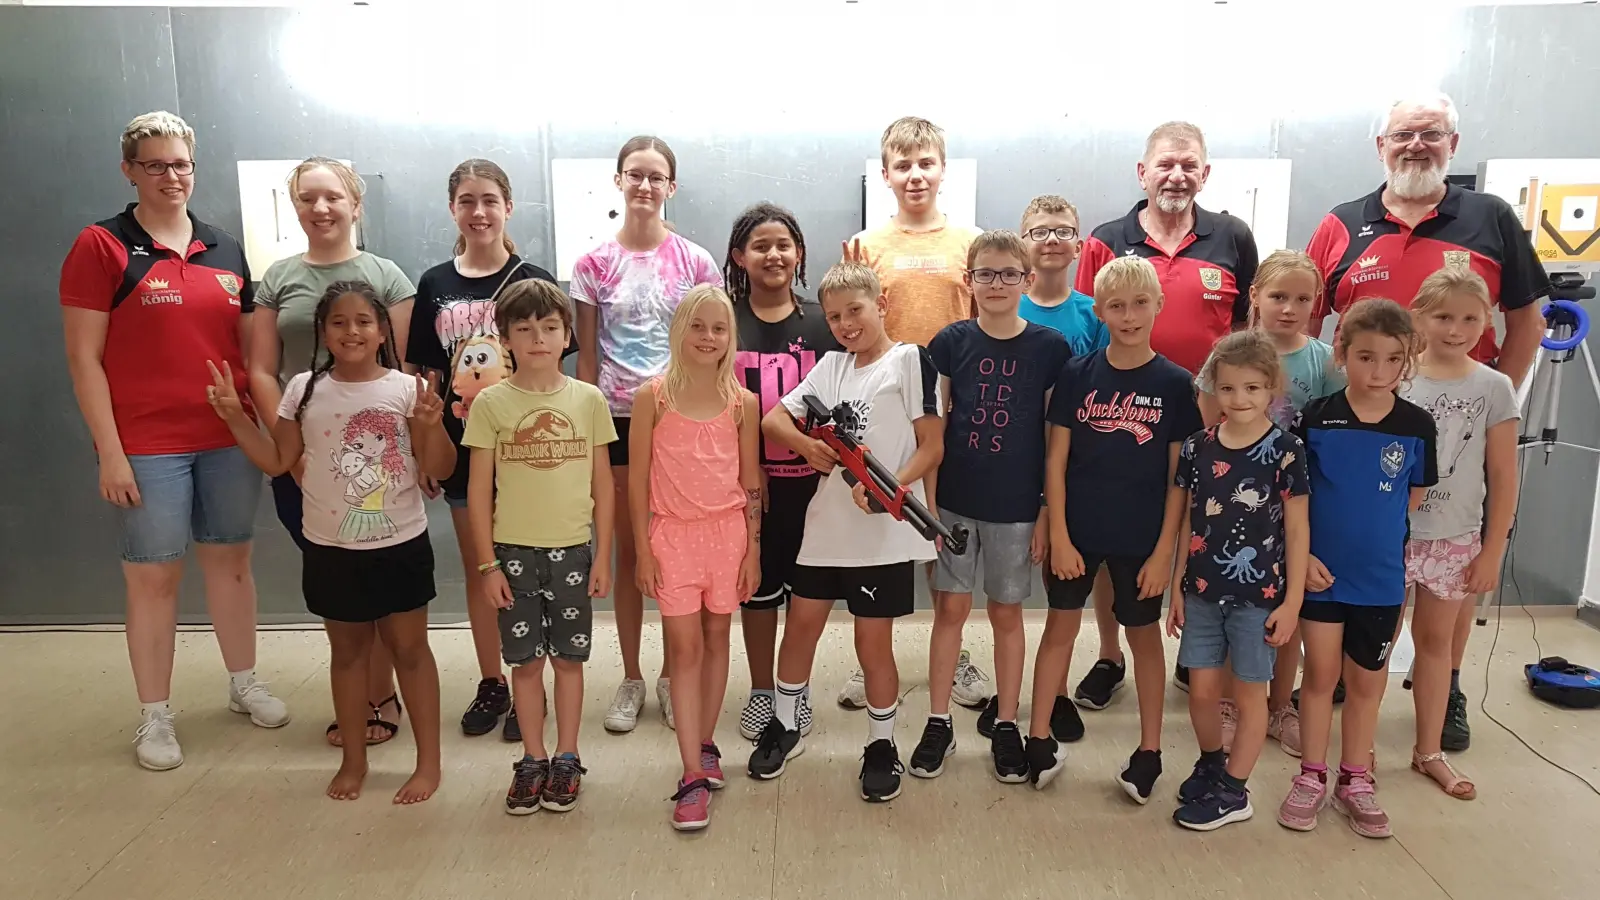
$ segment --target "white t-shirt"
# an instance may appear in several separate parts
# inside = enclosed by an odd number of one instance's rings
[[[371,549],[402,543],[426,532],[427,522],[408,423],[416,402],[415,377],[392,370],[375,381],[354,383],[337,381],[325,374],[318,380],[303,414],[296,416],[310,373],[296,374],[287,385],[278,413],[281,418],[299,419],[307,463],[302,481],[304,537],[315,543],[351,549]]]
[[[1466,377],[1446,382],[1418,374],[1404,390],[1403,397],[1432,414],[1437,427],[1437,484],[1428,488],[1423,504],[1410,514],[1411,538],[1432,540],[1459,537],[1482,531],[1487,490],[1485,470],[1487,431],[1497,425],[1520,417],[1512,382],[1507,375],[1477,363]]]
[[[805,419],[804,397],[815,396],[830,410],[845,402],[855,411],[858,426],[852,435],[892,472],[897,470],[909,460],[917,448],[913,420],[939,414],[938,373],[925,348],[901,342],[868,366],[857,368],[855,354],[828,352],[781,403],[800,423]],[[821,483],[808,508],[803,539],[797,562],[807,566],[862,567],[935,559],[934,543],[923,538],[909,523],[898,521],[886,514],[867,514],[854,504],[851,486],[844,481],[844,466],[837,466]],[[920,478],[909,488],[918,501],[926,501]]]

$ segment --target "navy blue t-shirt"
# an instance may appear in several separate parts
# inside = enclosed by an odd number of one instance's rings
[[[1249,447],[1234,450],[1222,444],[1216,425],[1190,436],[1182,446],[1175,484],[1191,492],[1188,559],[1183,586],[1184,593],[1209,601],[1275,609],[1283,600],[1286,587],[1284,504],[1290,498],[1308,493],[1305,451],[1299,439],[1275,425]]]
[[[984,522],[1013,523],[1034,521],[1038,516],[1044,474],[1046,398],[1071,353],[1064,336],[1052,329],[1027,322],[1018,336],[1002,340],[986,334],[975,320],[962,320],[943,328],[929,343],[928,350],[940,375],[950,378],[951,410],[946,422],[943,460],[938,472],[938,505],[959,515]]]
[[[1362,606],[1395,606],[1403,603],[1405,594],[1404,548],[1408,533],[1410,488],[1436,484],[1436,423],[1427,411],[1397,396],[1392,410],[1379,423],[1364,423],[1353,413],[1344,390],[1329,396],[1313,400],[1302,410],[1293,430],[1305,446],[1312,497],[1310,503],[1311,553],[1323,563],[1335,580],[1328,591],[1307,595],[1307,601],[1329,601]]]
[[[1111,366],[1104,350],[1070,360],[1064,367],[1050,403],[1047,421],[1072,431],[1066,476],[1066,519],[1069,535],[1076,549],[1103,555],[1146,557],[1154,550],[1160,535],[1169,480],[1169,456],[1172,448],[1203,426],[1190,373],[1159,354],[1137,369],[1121,370]]]

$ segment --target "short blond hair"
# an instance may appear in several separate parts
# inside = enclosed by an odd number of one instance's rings
[[[974,239],[969,246],[966,262],[966,266],[969,271],[974,267],[978,254],[985,251],[999,251],[1013,256],[1017,259],[1025,273],[1032,271],[1026,246],[1020,236],[1015,232],[1005,229],[996,229],[983,232]]]
[[[195,148],[195,132],[181,117],[166,111],[155,111],[137,116],[128,123],[121,136],[122,157],[124,161],[132,161],[137,157],[140,141],[150,138],[176,138],[184,141],[192,158]]]
[[[1459,295],[1471,296],[1482,303],[1486,314],[1492,313],[1493,301],[1486,281],[1465,265],[1446,265],[1425,278],[1410,306],[1413,317],[1423,316],[1452,296]]]
[[[365,190],[365,182],[352,168],[341,161],[329,157],[313,156],[303,161],[292,170],[287,180],[292,202],[298,203],[298,192],[300,179],[305,174],[318,168],[326,169],[340,181],[353,205],[360,206]]]
[[[1154,267],[1148,260],[1138,256],[1120,256],[1110,261],[1096,273],[1093,286],[1093,296],[1097,304],[1107,295],[1114,292],[1143,293],[1153,298],[1162,297],[1159,277]]]
[[[930,148],[935,150],[941,163],[946,161],[946,146],[943,130],[928,120],[920,117],[907,116],[895,120],[884,130],[881,140],[881,155],[883,163],[887,167],[889,154],[893,152],[910,155],[921,149]]]
[[[1164,123],[1156,127],[1148,136],[1144,156],[1144,160],[1149,160],[1157,144],[1162,141],[1193,143],[1198,147],[1201,159],[1203,162],[1209,157],[1203,133],[1199,127],[1189,122],[1176,120]]]
[[[841,261],[830,268],[825,274],[818,287],[818,302],[822,303],[829,293],[852,291],[858,291],[866,294],[875,299],[882,293],[880,280],[872,268],[860,263]]]
[[[1044,214],[1070,214],[1081,227],[1081,217],[1073,204],[1060,195],[1038,195],[1031,200],[1022,215],[1019,230],[1026,231],[1026,223],[1033,216]]]

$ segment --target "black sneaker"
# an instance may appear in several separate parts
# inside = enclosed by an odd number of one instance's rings
[[[1120,689],[1124,682],[1126,673],[1125,663],[1119,662],[1109,659],[1099,659],[1076,687],[1072,701],[1078,705],[1089,710],[1102,710],[1110,704],[1116,691]]]
[[[1238,792],[1221,785],[1193,800],[1185,803],[1175,811],[1173,817],[1176,824],[1191,830],[1206,832],[1215,830],[1231,823],[1245,821],[1253,817],[1253,809],[1250,803],[1248,790]]]
[[[1337,682],[1333,697],[1333,702],[1335,705],[1342,704],[1346,698],[1346,688],[1342,678]],[[1297,711],[1300,707],[1300,702],[1301,688],[1295,688],[1292,693],[1291,698],[1291,703]]]
[[[1024,752],[1028,765],[1028,777],[1035,789],[1042,789],[1064,770],[1065,762],[1065,748],[1053,738],[1040,738],[1029,736],[1026,740]]]
[[[921,738],[911,757],[910,771],[913,775],[923,778],[933,778],[939,776],[944,768],[946,758],[954,754],[956,744],[950,720],[929,718]]]
[[[521,743],[522,735],[516,709],[513,706],[505,717],[502,728],[503,741]]]
[[[1180,786],[1177,793],[1177,799],[1180,804],[1187,804],[1197,801],[1217,787],[1220,782],[1220,776],[1225,770],[1225,757],[1220,763],[1209,763],[1203,757],[1197,760],[1191,773]]]
[[[997,719],[998,703],[997,696],[991,696],[984,704],[977,720],[976,730],[983,738],[992,738],[994,733],[995,725]]]
[[[1118,785],[1136,802],[1142,805],[1147,803],[1152,793],[1154,784],[1162,772],[1160,751],[1140,749],[1135,751],[1117,778]]]
[[[540,797],[548,775],[549,761],[524,757],[513,764],[513,779],[506,798],[505,807],[508,814],[520,816],[532,814],[540,808]]]
[[[1451,752],[1462,752],[1470,747],[1471,734],[1467,716],[1467,698],[1460,690],[1452,690],[1448,696],[1446,716],[1441,735],[1441,749]]]
[[[554,812],[568,812],[576,806],[581,785],[581,776],[587,772],[575,754],[558,754],[551,762],[548,776],[541,795],[541,807]]]
[[[475,698],[463,716],[461,722],[462,731],[468,736],[478,736],[489,733],[499,724],[501,716],[505,715],[511,708],[511,701],[509,687],[504,681],[494,678],[487,678],[480,681]]]
[[[1187,693],[1190,689],[1189,680],[1189,668],[1179,665],[1174,665],[1173,676],[1172,682],[1175,687]]]
[[[747,770],[750,777],[760,780],[771,780],[783,775],[787,761],[802,754],[805,748],[802,736],[798,730],[786,730],[776,717],[768,720],[758,736],[756,746],[749,759]]]
[[[864,750],[862,770],[860,776],[861,793],[862,799],[871,802],[886,802],[897,797],[901,789],[901,774],[904,770],[895,745],[886,738],[871,742]]]
[[[1074,701],[1058,694],[1054,700],[1050,721],[1051,734],[1058,742],[1071,743],[1081,740],[1085,733],[1085,727]]]
[[[1004,783],[1021,783],[1029,779],[1029,768],[1021,733],[1014,722],[997,723],[991,742],[991,752],[995,778]]]

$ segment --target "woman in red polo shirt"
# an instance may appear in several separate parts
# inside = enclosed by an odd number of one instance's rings
[[[163,111],[136,117],[121,134],[122,172],[136,189],[136,201],[117,216],[84,228],[64,261],[60,289],[67,356],[75,394],[97,451],[100,495],[116,507],[121,521],[123,570],[127,589],[126,636],[143,719],[135,740],[138,763],[155,771],[176,768],[183,760],[168,707],[183,556],[192,537],[204,576],[208,609],[230,678],[228,706],[264,728],[286,725],[289,712],[254,676],[256,596],[250,565],[250,539],[263,479],[206,402],[207,360],[230,363],[242,397],[248,388],[242,348],[254,301],[242,248],[233,237],[196,219],[187,209],[194,173],[194,132],[181,118]]]

